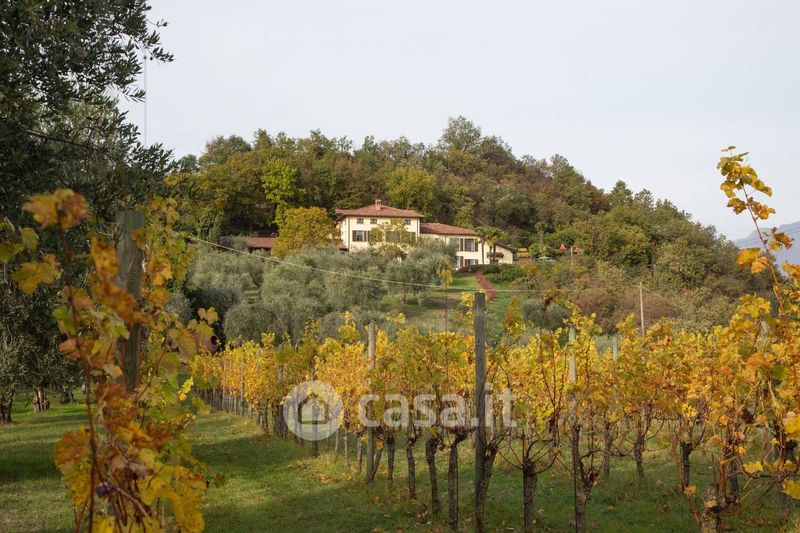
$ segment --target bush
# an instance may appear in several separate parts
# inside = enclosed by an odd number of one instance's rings
[[[497,272],[488,272],[484,270],[487,280],[492,283],[507,284],[511,283],[527,275],[521,267],[517,265],[491,265],[499,268]]]
[[[240,303],[229,310],[224,319],[224,333],[226,342],[237,343],[248,341],[260,342],[262,334],[270,332],[277,335],[282,332],[279,326],[277,317],[271,308],[263,303]]]
[[[570,316],[569,310],[557,304],[547,303],[537,298],[533,298],[524,301],[521,306],[521,311],[524,319],[535,326],[544,329],[553,330],[562,325],[564,321]]]

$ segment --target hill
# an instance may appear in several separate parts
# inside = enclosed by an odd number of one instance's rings
[[[539,282],[556,289],[568,288],[583,310],[597,312],[605,329],[610,329],[639,303],[631,288],[642,282],[648,289],[658,291],[665,310],[651,315],[654,320],[668,309],[689,308],[692,319],[707,324],[726,320],[736,298],[763,288],[763,283],[737,268],[737,248],[712,227],[699,224],[667,199],[657,199],[647,189],[635,192],[620,180],[609,192],[597,187],[559,154],[541,160],[529,155],[516,156],[501,137],[484,134],[478,126],[463,117],[451,118],[437,143],[430,146],[403,138],[379,141],[367,136],[359,146],[345,138],[329,138],[317,130],[300,139],[258,130],[251,142],[237,136],[213,138],[202,155],[182,158],[179,171],[166,178],[167,193],[178,200],[184,230],[212,241],[222,235],[272,235],[283,212],[290,207],[322,207],[332,216],[336,209],[361,207],[379,198],[392,207],[417,210],[429,220],[475,229],[489,227],[499,229],[502,242],[531,250],[533,257],[548,256],[563,259],[565,264],[549,270]],[[520,272],[503,278],[517,289],[536,289],[536,281]],[[561,244],[579,246],[585,253],[576,261],[560,256]]]

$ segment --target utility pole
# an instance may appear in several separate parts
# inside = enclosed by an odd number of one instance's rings
[[[485,395],[486,373],[485,342],[485,295],[482,291],[475,293],[473,312],[474,316],[475,372],[476,402],[476,413],[477,423],[475,445],[475,483],[476,509],[479,502],[479,489],[483,483],[485,474],[484,466],[486,442],[486,414]],[[481,521],[476,520],[476,525]]]
[[[366,482],[370,483],[374,480],[375,468],[374,461],[375,455],[374,428],[368,426],[367,431],[368,437],[366,449],[367,460],[366,477]],[[375,363],[375,352],[376,330],[374,322],[368,323],[368,367],[370,370],[374,369]]]
[[[580,461],[580,452],[579,448],[580,440],[580,427],[577,420],[575,393],[571,390],[568,395],[569,403],[569,420],[571,432],[571,447],[573,490],[575,526],[576,532],[579,531],[578,520],[578,504],[577,500],[578,496],[577,481],[578,472]],[[568,344],[569,348],[568,363],[568,377],[569,381],[573,386],[577,381],[577,369],[574,344],[576,339],[576,331],[575,327],[570,327],[568,335]]]
[[[116,246],[119,263],[119,270],[115,279],[116,285],[128,292],[138,301],[141,296],[141,286],[143,274],[142,264],[143,254],[132,238],[133,232],[144,226],[145,221],[143,213],[130,209],[118,212],[116,223],[117,239]],[[129,337],[118,342],[117,350],[118,360],[123,372],[125,385],[128,392],[134,391],[138,385],[139,361],[141,338],[141,323],[126,324],[129,332]]]
[[[643,284],[641,281],[639,284],[639,293],[640,313],[641,335],[645,336],[646,333],[645,328],[645,317],[644,313],[643,292]]]

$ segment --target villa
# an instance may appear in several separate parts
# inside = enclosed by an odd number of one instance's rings
[[[371,244],[370,235],[372,230],[380,225],[395,224],[401,223],[416,241],[428,239],[448,242],[456,247],[457,267],[462,268],[473,265],[494,263],[513,264],[516,250],[508,245],[497,243],[492,247],[482,241],[474,230],[440,223],[422,223],[423,215],[413,210],[400,209],[384,205],[377,199],[374,204],[355,209],[339,209],[335,211],[337,223],[340,230],[342,244],[350,252],[369,248]]]

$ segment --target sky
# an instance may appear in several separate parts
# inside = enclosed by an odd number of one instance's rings
[[[315,128],[330,136],[346,136],[358,146],[367,134],[384,140],[405,136],[414,142],[435,143],[451,116],[463,115],[479,125],[485,134],[501,136],[519,157],[526,154],[542,158],[561,153],[596,186],[609,190],[621,178],[636,192],[644,187],[733,239],[749,235],[753,224],[727,210],[716,165],[721,149],[731,144],[751,153],[749,161],[774,191],[775,225],[800,220],[800,169],[792,157],[800,157],[800,1],[676,0],[669,2],[622,0],[549,2],[540,1],[236,0],[154,0],[150,20],[166,19],[161,40],[176,59],[168,64],[149,63],[147,70],[147,143],[161,142],[179,155],[198,154],[213,136],[237,134],[249,140],[258,128],[302,137]],[[133,123],[144,126],[144,104],[123,102]]]

